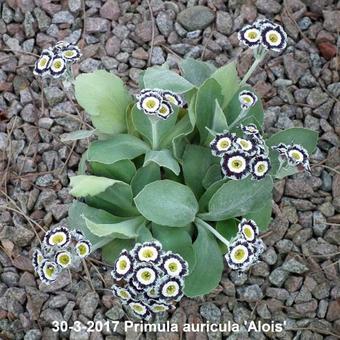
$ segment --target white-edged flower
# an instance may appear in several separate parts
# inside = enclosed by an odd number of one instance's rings
[[[82,55],[78,46],[72,45],[70,45],[66,47],[61,49],[60,53],[63,58],[68,62],[74,62],[79,60],[81,56]]]
[[[265,251],[266,247],[266,246],[262,240],[263,239],[257,238],[253,244],[254,254],[255,259],[253,260],[256,262],[261,254]]]
[[[71,236],[74,240],[79,241],[85,239],[85,235],[84,234],[81,230],[77,229],[74,229],[70,231]]]
[[[241,123],[241,130],[247,135],[253,136],[260,135],[260,133],[256,125],[254,124],[242,125]]]
[[[275,51],[276,52],[281,52],[286,47],[287,43],[287,35],[282,26],[278,25],[273,26],[267,25],[261,30],[262,42],[262,44],[266,49]]]
[[[257,156],[252,159],[250,163],[251,168],[252,178],[256,180],[260,180],[264,178],[269,172],[271,169],[271,164],[269,158],[261,155],[262,156]]]
[[[117,280],[125,279],[125,280],[129,279],[132,275],[134,270],[133,259],[131,255],[128,251],[124,249],[116,260],[114,264],[114,268],[111,272],[112,277]]]
[[[248,176],[250,172],[250,160],[248,155],[244,151],[236,150],[231,152],[224,154],[221,160],[221,165],[222,173],[228,178],[238,180],[242,179]]]
[[[35,271],[37,271],[42,262],[43,262],[44,258],[44,257],[42,253],[39,249],[34,249],[32,257],[32,263]]]
[[[58,53],[62,50],[70,46],[71,44],[69,42],[65,41],[58,41],[54,46],[52,49],[53,53]]]
[[[245,271],[253,264],[255,260],[253,248],[251,244],[244,239],[238,239],[230,245],[228,251],[225,255],[225,258],[229,267],[234,270]]]
[[[252,156],[256,154],[258,150],[257,145],[253,140],[242,138],[238,137],[236,140],[236,144],[240,150],[241,150],[250,156]]]
[[[232,149],[234,143],[236,138],[235,139],[235,134],[227,132],[217,134],[211,142],[210,145],[211,150],[213,155],[217,156],[221,156]]]
[[[288,146],[282,143],[280,143],[277,145],[272,146],[272,149],[277,151],[278,152],[280,157],[282,160],[286,160],[288,159],[288,155],[287,150],[288,152]]]
[[[113,291],[113,295],[121,299],[124,304],[135,299],[137,295],[137,294],[132,288],[128,286],[127,288],[121,287],[117,285],[114,285],[111,287]]]
[[[184,104],[184,102],[182,98],[177,94],[171,91],[167,90],[161,92],[164,99],[172,105],[179,106],[177,107],[182,107]]]
[[[144,294],[145,299],[150,299],[157,300],[159,296],[158,286],[156,285],[152,287],[147,289],[146,290]]]
[[[148,305],[151,311],[151,312],[156,313],[164,312],[172,309],[173,307],[173,306],[168,304],[155,301],[151,301]]]
[[[39,265],[38,272],[39,277],[42,282],[48,285],[48,284],[53,283],[56,279],[60,271],[59,267],[56,263],[49,260],[43,260],[41,264]]]
[[[162,269],[171,277],[183,277],[187,275],[188,275],[188,264],[180,255],[172,253],[173,252],[167,252],[163,257]]]
[[[258,99],[256,95],[253,92],[246,90],[239,92],[239,101],[242,109],[248,109],[251,107],[255,105]]]
[[[71,237],[69,230],[65,227],[57,227],[55,228],[50,230],[46,232],[46,233],[43,240],[43,244],[49,247],[52,247],[57,246],[61,248],[65,247],[69,244]]]
[[[146,320],[148,320],[151,318],[151,314],[150,311],[148,307],[145,303],[141,302],[129,302],[128,305],[129,306],[136,317],[142,318]]]
[[[288,146],[287,151],[287,156],[288,164],[292,165],[293,166],[297,166],[302,165],[305,169],[310,171],[309,162],[309,156],[307,150],[305,149],[300,145],[294,144],[296,145],[292,145]]]
[[[160,298],[164,300],[165,301],[173,300],[174,301],[179,301],[182,297],[184,293],[183,292],[183,286],[184,284],[182,279],[174,277],[164,276],[166,277],[163,277],[161,282],[159,286],[159,292]]]
[[[261,32],[259,28],[258,28],[254,25],[245,25],[238,33],[238,39],[245,45],[251,48],[255,48],[259,46],[261,43]]]
[[[80,258],[84,258],[90,254],[92,246],[90,241],[84,239],[79,241],[78,242],[75,246],[76,251],[78,255]]]
[[[49,69],[50,71],[51,76],[54,78],[59,78],[65,74],[66,70],[66,62],[64,58],[60,55],[59,54],[55,54],[53,58]]]
[[[157,116],[162,119],[165,120],[169,118],[172,114],[174,112],[172,107],[170,103],[166,101],[163,101],[158,111],[157,112]]]
[[[60,266],[63,268],[67,268],[68,267],[72,264],[72,257],[71,253],[65,250],[61,251],[60,251],[55,254],[55,262]]]
[[[161,244],[157,241],[154,241],[150,242],[146,242],[142,244],[139,243],[135,245],[134,249],[132,251],[136,260],[143,262],[151,262],[157,264],[161,263],[161,254],[162,248]]]
[[[153,266],[148,264],[140,264],[136,266],[136,267],[133,274],[132,281],[136,288],[139,289],[144,289],[144,288],[153,286],[156,282],[158,278],[159,274],[157,269]]]
[[[239,233],[243,239],[244,238],[247,241],[252,243],[256,241],[256,239],[259,234],[259,230],[257,225],[254,220],[248,219],[250,220],[243,218],[239,224],[238,227]]]
[[[162,95],[161,96],[158,92],[151,90],[147,91],[146,91],[138,97],[137,108],[144,111],[144,113],[154,115],[152,114],[157,114],[162,104],[163,100]]]
[[[253,23],[253,24],[255,27],[262,31],[265,27],[273,27],[273,28],[277,25],[270,20],[268,19],[260,19]]]
[[[54,56],[52,51],[48,49],[44,49],[41,54],[38,60],[36,61],[34,66],[33,73],[36,75],[42,76],[46,75],[50,73],[50,67],[52,63],[53,57]]]

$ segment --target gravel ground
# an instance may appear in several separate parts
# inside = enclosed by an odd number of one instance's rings
[[[288,0],[284,2],[276,0],[238,0],[122,1],[85,0],[85,9],[81,0],[56,1],[42,0],[0,0],[0,189],[0,339],[42,339],[200,339],[335,339],[340,337],[340,282],[339,278],[340,224],[340,153],[339,148],[340,120],[340,84],[336,61],[340,8],[333,0]],[[175,68],[179,59],[185,56],[210,60],[218,66],[238,56],[240,75],[247,70],[251,62],[251,51],[240,48],[236,32],[245,24],[263,16],[282,21],[289,36],[289,45],[283,55],[270,57],[255,73],[250,81],[262,95],[265,107],[265,128],[268,133],[295,126],[305,126],[320,133],[318,148],[312,158],[312,174],[300,173],[277,183],[274,196],[273,222],[264,238],[268,248],[251,272],[240,276],[226,270],[218,288],[209,296],[192,300],[183,298],[175,313],[158,317],[159,322],[169,320],[173,323],[222,322],[233,321],[242,324],[244,320],[286,321],[286,330],[280,333],[270,331],[248,332],[243,325],[239,333],[159,333],[137,334],[131,331],[125,332],[121,323],[115,332],[92,333],[69,331],[57,333],[52,331],[52,320],[72,322],[78,320],[85,324],[90,320],[123,320],[125,316],[118,301],[105,289],[112,285],[109,272],[99,264],[88,266],[95,292],[82,272],[73,273],[72,278],[66,273],[52,286],[39,286],[29,259],[32,247],[38,243],[33,230],[42,235],[39,225],[45,228],[65,220],[72,199],[68,192],[68,176],[75,174],[81,156],[89,141],[64,144],[60,139],[61,134],[85,127],[88,121],[58,83],[43,85],[32,76],[32,66],[41,49],[63,39],[78,43],[83,48],[83,57],[76,72],[89,72],[101,68],[117,73],[134,90],[141,71],[149,65],[158,65],[166,61]],[[100,253],[93,256],[100,261]]]

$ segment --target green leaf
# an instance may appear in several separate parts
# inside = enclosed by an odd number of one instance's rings
[[[133,162],[129,160],[122,160],[111,164],[105,164],[97,162],[90,162],[91,174],[98,176],[105,177],[129,183],[133,177],[136,173],[136,168]]]
[[[211,128],[214,131],[219,133],[223,132],[228,129],[228,126],[226,118],[224,113],[218,101],[219,100],[215,100],[215,109],[212,123]]]
[[[208,211],[209,206],[209,202],[211,198],[216,192],[226,181],[227,180],[222,179],[210,185],[201,197],[199,201],[199,210],[200,212],[204,212]]]
[[[185,182],[192,190],[195,194],[198,199],[200,197],[204,190],[202,183],[202,180],[212,163],[216,162],[217,158],[212,155],[210,149],[198,145],[188,144],[186,147],[183,157],[183,170]]]
[[[242,216],[250,212],[252,212],[262,207],[269,198],[271,198],[273,186],[273,182],[270,175],[259,181],[255,181],[248,178],[241,180],[232,180],[222,185],[212,197],[209,203],[209,212],[198,215],[200,218],[211,221],[219,221],[233,217]]]
[[[193,221],[198,210],[198,204],[192,191],[186,186],[170,180],[160,180],[146,185],[142,191],[135,197],[135,203],[140,213],[147,219],[157,224],[175,227],[185,226]]]
[[[149,118],[143,111],[139,110],[136,105],[134,105],[131,112],[132,118],[133,123],[135,128],[151,145],[152,141],[152,126]],[[160,121],[156,126],[157,130],[157,134],[160,142],[172,131],[176,123],[178,109],[175,107],[175,111],[168,119]]]
[[[160,170],[160,169],[156,164],[152,163],[151,163],[147,165],[147,166],[139,168],[131,181],[131,187],[133,192],[133,196],[136,196],[146,185],[150,183],[161,179]]]
[[[133,196],[131,188],[127,183],[116,181],[115,185],[109,187],[103,192],[97,195],[93,196],[87,196],[85,199],[86,203],[93,207],[104,209],[109,212],[115,215],[125,217],[135,216],[138,215],[138,211],[133,205]]]
[[[270,154],[270,158],[272,167],[271,173],[275,175],[279,167],[278,152],[272,149],[271,147],[280,143],[289,144],[298,144],[302,146],[307,150],[309,154],[313,153],[316,147],[318,138],[318,133],[312,130],[304,128],[291,128],[286,130],[278,132],[273,135],[266,141],[266,145],[268,146]],[[298,172],[296,168],[294,172]],[[292,175],[292,172],[287,173]]]
[[[212,164],[208,169],[202,180],[202,184],[205,189],[207,189],[214,183],[221,180],[222,178],[221,168],[220,164]]]
[[[94,130],[81,130],[75,131],[68,133],[63,134],[61,137],[61,141],[64,142],[73,141],[87,138],[93,135],[96,131],[96,130],[92,129]]]
[[[175,173],[177,175],[179,175],[180,171],[180,167],[178,163],[173,157],[170,151],[166,149],[167,150],[158,150],[160,151],[154,150],[148,151],[145,156],[144,165],[142,166],[146,166],[152,162],[157,164],[161,167],[164,167],[169,169]]]
[[[221,279],[224,266],[223,263],[223,259],[216,241],[213,235],[204,228],[197,220],[196,223],[198,234],[193,246],[196,256],[196,265],[190,275],[186,278],[184,291],[186,296],[191,297],[201,296],[207,294],[217,287]]]
[[[150,230],[146,227],[145,223],[144,223],[139,227],[138,231],[138,235],[136,239],[136,242],[144,243],[145,242],[153,241],[154,239],[154,238]]]
[[[240,80],[238,77],[236,66],[236,60],[235,60],[218,69],[212,74],[211,78],[215,79],[219,84],[221,88],[223,96],[223,100],[222,109],[226,108],[228,104],[236,92],[239,88],[239,84]]]
[[[156,88],[172,91],[176,93],[184,93],[190,91],[194,86],[189,82],[178,74],[163,67],[157,66],[149,68],[145,71],[143,78],[144,86],[151,89]]]
[[[250,108],[244,118],[239,123],[247,124],[254,123],[260,129],[262,129],[264,120],[264,110],[261,102],[261,98],[259,96],[251,86],[245,86],[240,89],[238,89],[232,98],[225,110],[227,119],[229,125],[235,121],[240,114],[241,110],[239,99],[239,93],[244,90],[248,90],[256,94],[258,99],[255,105]]]
[[[102,177],[84,175],[77,175],[79,176],[74,176],[70,178],[70,185],[72,188],[69,193],[75,197],[79,197],[94,196],[100,193],[105,191],[109,187],[122,182],[111,179]]]
[[[189,273],[195,267],[196,261],[195,254],[193,249],[192,242],[191,238],[188,232],[182,228],[174,228],[165,226],[161,226],[153,223],[152,226],[152,233],[155,238],[160,241],[162,245],[164,250],[169,251],[180,254],[188,263],[189,267]]]
[[[112,236],[114,233],[114,237],[121,238],[134,238],[138,236],[137,231],[138,227],[140,226],[143,221],[143,217],[139,216],[131,219],[124,219],[116,217],[112,222],[108,223],[102,223],[98,220],[94,221],[89,219],[84,216],[84,219],[87,227],[90,231],[93,234],[100,237]]]
[[[121,79],[113,74],[103,70],[99,70],[92,73],[80,74],[75,81],[75,95],[78,102],[91,116],[92,122],[98,131],[104,134],[113,135],[126,131],[125,115],[126,107],[131,103],[131,98]]]
[[[77,229],[81,230],[89,241],[91,242],[93,251],[104,246],[112,240],[114,236],[99,237],[91,233],[86,224],[84,217],[89,219],[96,218],[97,220],[106,221],[112,217],[112,215],[103,210],[90,207],[86,204],[82,203],[78,201],[74,201],[71,206],[69,210],[68,223],[70,229]]]
[[[87,150],[82,154],[81,158],[79,162],[78,168],[77,175],[85,175],[87,171],[87,164],[88,150]]]
[[[147,144],[136,137],[130,135],[124,134],[120,134],[122,135],[117,135],[112,138],[108,140],[100,141],[96,141],[91,144],[88,150],[88,159],[91,163],[93,161],[105,164],[112,164],[121,160],[127,159],[131,160],[145,153],[150,149]]]
[[[215,66],[206,62],[199,61],[192,58],[186,58],[181,61],[179,65],[183,75],[185,79],[189,81],[192,84],[198,87],[208,78],[210,77],[212,73],[216,70]]]
[[[254,220],[257,224],[260,230],[262,231],[266,231],[268,226],[269,225],[271,221],[272,209],[272,199],[270,196],[270,199],[267,199],[262,207],[254,211],[249,213],[244,216],[245,218]]]
[[[200,135],[201,142],[204,143],[208,136],[208,132],[206,127],[211,128],[213,123],[215,108],[215,102],[217,101],[221,103],[223,101],[223,97],[221,91],[221,87],[218,82],[214,78],[210,78],[198,89],[197,94],[195,109],[196,125],[199,131]]]
[[[135,241],[136,240],[128,239],[123,239],[115,238],[110,242],[103,247],[102,250],[102,257],[105,262],[111,265],[116,261],[120,254],[123,249],[130,250],[134,247]]]
[[[231,239],[235,237],[238,232],[238,224],[239,224],[238,220],[234,219],[227,219],[229,220],[219,221],[216,224],[216,230],[225,238],[230,241]],[[218,240],[217,241],[221,250],[221,253],[225,254],[228,250],[228,248],[225,244]]]

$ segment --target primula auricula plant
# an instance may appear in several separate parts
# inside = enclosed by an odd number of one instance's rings
[[[219,283],[225,265],[235,271],[247,271],[258,259],[265,247],[259,233],[266,230],[271,220],[273,181],[309,169],[309,155],[316,148],[317,132],[302,128],[292,128],[267,136],[263,131],[264,114],[260,98],[246,80],[268,52],[281,52],[287,44],[287,37],[282,27],[267,20],[262,20],[243,28],[239,33],[240,42],[254,50],[254,62],[243,78],[239,80],[235,60],[220,68],[208,63],[187,58],[180,63],[180,74],[168,69],[167,64],[149,68],[141,75],[138,93],[132,97],[121,80],[113,74],[102,70],[78,76],[74,81],[75,95],[78,102],[90,116],[95,129],[72,132],[64,137],[65,141],[97,136],[82,157],[77,175],[70,178],[70,193],[76,198],[69,212],[69,229],[80,229],[91,243],[91,251],[101,248],[104,261],[114,266],[112,273],[116,281],[113,291],[123,302],[130,306],[135,315],[148,319],[153,312],[170,309],[183,294],[189,297],[200,296],[211,292]],[[185,270],[174,277],[166,270]],[[138,257],[140,248],[146,250],[144,258]],[[153,296],[145,296],[149,292]]]

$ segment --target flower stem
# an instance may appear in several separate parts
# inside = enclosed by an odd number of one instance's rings
[[[207,223],[199,218],[197,217],[196,216],[195,223],[207,229],[208,230],[217,238],[229,248],[230,242],[223,237],[219,232]]]
[[[234,127],[245,117],[248,110],[249,109],[242,109],[240,113],[236,119],[235,119],[233,123],[229,125],[229,128],[228,126],[229,131]]]
[[[267,50],[262,48],[262,46],[260,46],[254,53],[255,60],[254,61],[254,62],[245,75],[240,83],[240,87],[241,87],[245,84],[252,74],[258,65],[261,63],[265,56],[267,52]]]
[[[155,119],[154,120],[151,116],[150,119],[152,131],[152,149],[156,151],[159,146],[159,139],[158,132],[157,128],[159,120]]]

